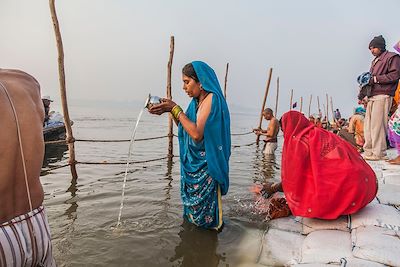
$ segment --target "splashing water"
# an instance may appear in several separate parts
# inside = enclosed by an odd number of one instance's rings
[[[124,204],[124,198],[126,185],[128,170],[130,162],[132,151],[133,146],[138,125],[144,110],[144,108],[142,108],[140,112],[136,121],[136,124],[132,134],[129,147],[128,156],[125,173],[124,174],[123,186],[122,187],[121,201],[118,218],[117,224],[115,230],[121,225],[121,220],[122,212]]]

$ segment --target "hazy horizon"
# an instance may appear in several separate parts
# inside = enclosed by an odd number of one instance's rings
[[[319,95],[322,109],[326,93],[332,96],[335,108],[341,109],[343,115],[349,115],[356,103],[357,89],[356,78],[362,71],[367,71],[373,58],[368,49],[368,44],[374,36],[381,34],[385,37],[389,51],[400,38],[398,27],[399,0],[384,0],[377,7],[361,0],[349,1],[319,1],[315,0],[297,1],[201,1],[144,1],[69,0],[56,2],[65,51],[65,67],[69,102],[79,101],[142,102],[149,93],[164,96],[166,85],[166,70],[169,54],[170,35],[175,36],[175,50],[172,79],[173,98],[182,105],[190,101],[182,90],[181,69],[185,64],[194,60],[203,60],[215,69],[223,88],[226,63],[229,62],[227,100],[231,106],[260,109],[265,88],[269,67],[275,68],[267,105],[275,108],[276,78],[281,77],[279,114],[288,109],[290,90],[294,90],[294,103],[303,95],[303,111],[308,112],[309,95],[313,94],[312,113],[317,112],[315,96]],[[42,86],[42,95],[50,95],[59,103],[57,54],[48,1],[0,0],[0,30],[2,37],[0,48],[1,68],[15,68],[24,70],[37,78]]]

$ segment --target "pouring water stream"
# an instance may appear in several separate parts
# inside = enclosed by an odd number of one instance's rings
[[[136,132],[142,115],[145,108],[149,108],[149,104],[156,104],[161,102],[160,98],[155,96],[151,96],[150,93],[147,99],[146,98],[145,107],[142,108],[137,118],[135,127],[134,128],[131,138],[128,152],[128,156],[124,176],[123,184],[122,188],[121,201],[118,217],[116,228],[118,228],[121,224],[121,220],[122,212],[124,204],[124,198],[128,171],[131,157],[132,153],[132,150],[135,139]]]

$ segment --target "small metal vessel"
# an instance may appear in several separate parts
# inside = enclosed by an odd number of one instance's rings
[[[162,102],[160,97],[156,96],[152,96],[150,93],[145,103],[145,108],[150,109],[153,105],[160,104]]]

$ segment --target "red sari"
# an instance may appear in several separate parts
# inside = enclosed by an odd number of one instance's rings
[[[352,214],[361,209],[375,198],[377,191],[377,182],[375,173],[356,150],[349,144],[336,135],[325,130],[314,126],[307,118],[297,111],[291,111],[284,114],[282,118],[282,130],[284,134],[284,141],[282,159],[282,185],[289,207],[295,216],[325,219],[335,219],[342,215]]]

